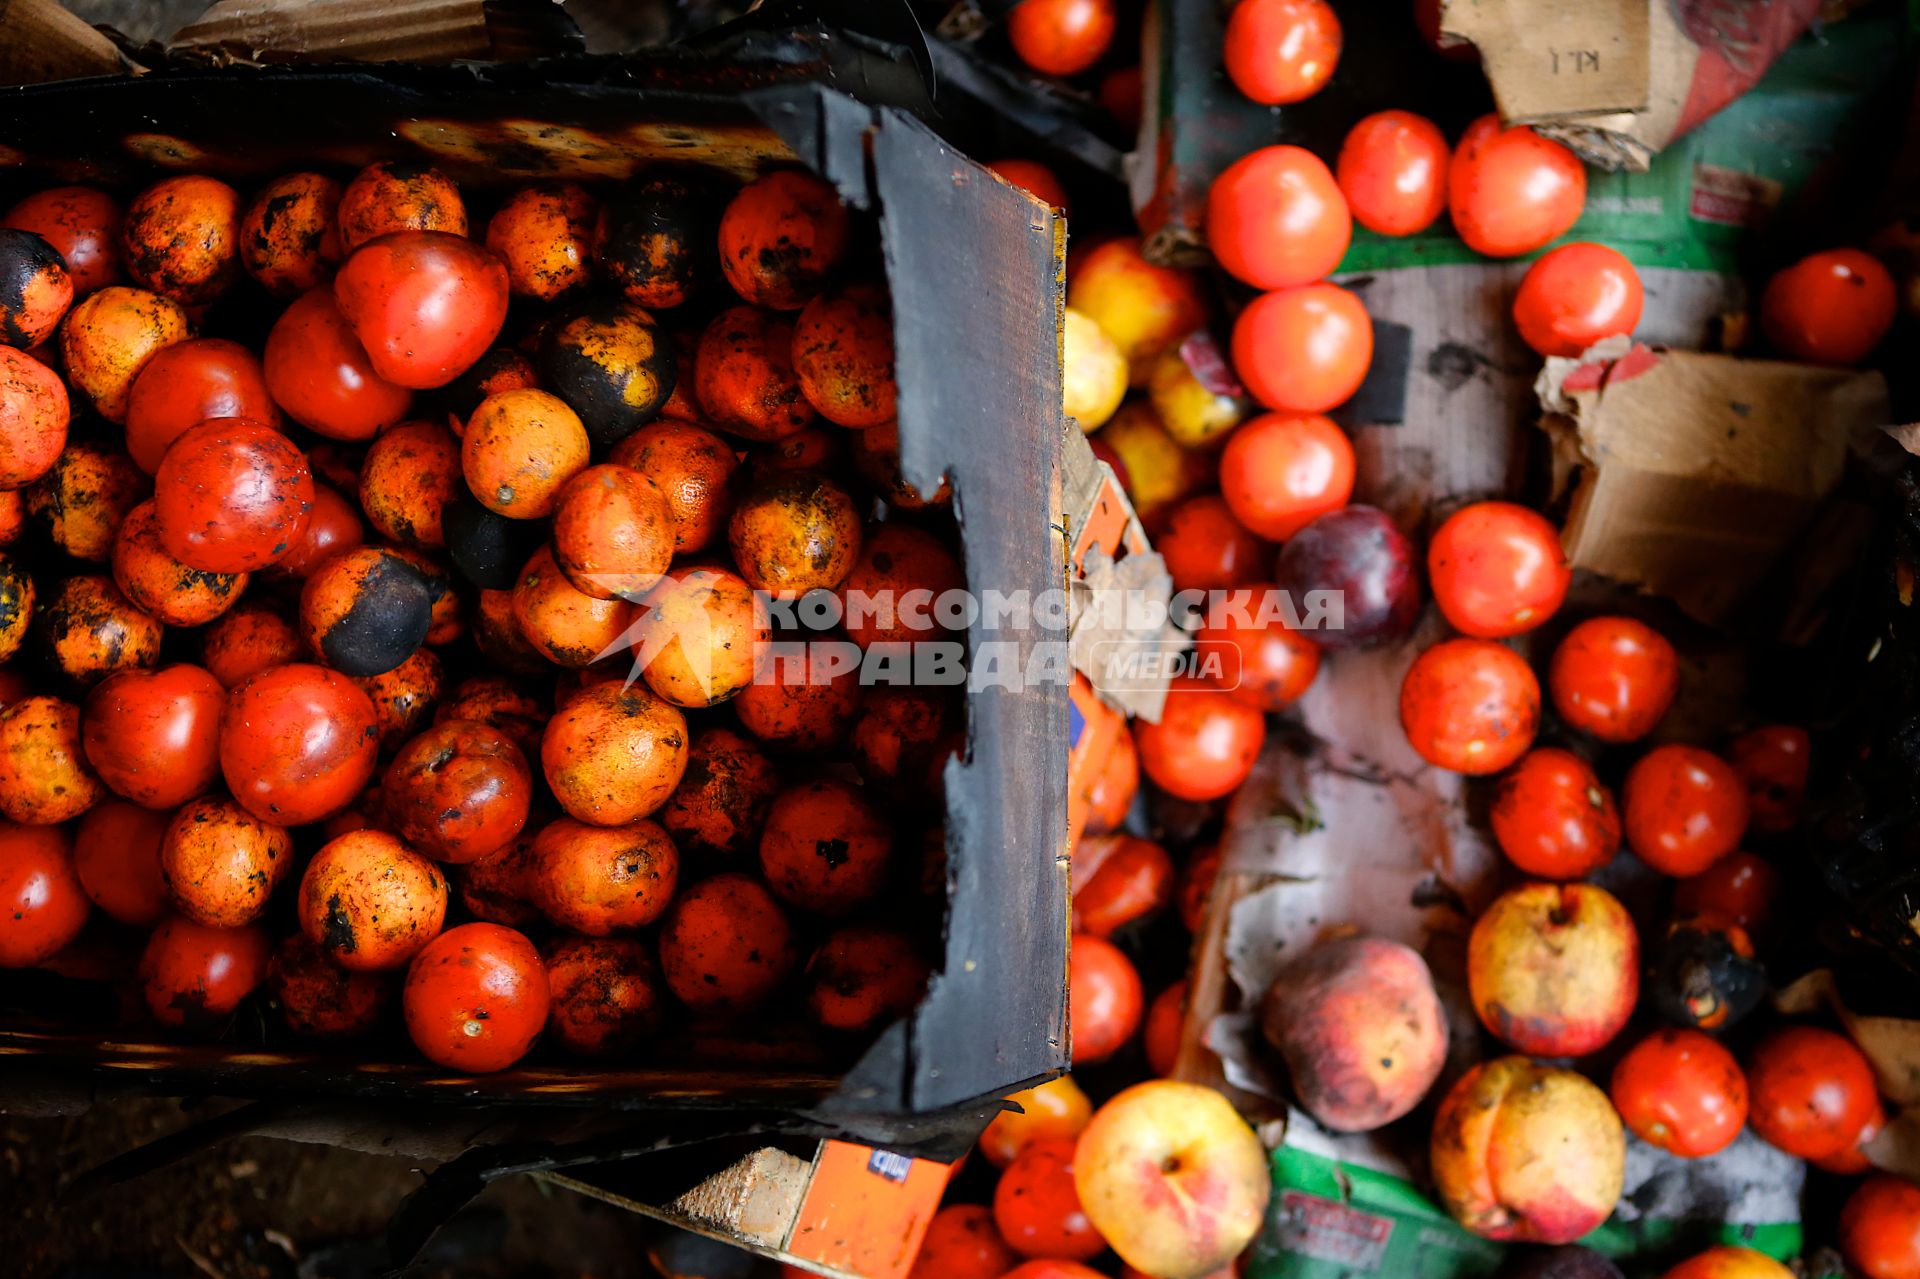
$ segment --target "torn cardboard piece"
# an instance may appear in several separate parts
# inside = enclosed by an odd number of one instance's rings
[[[0,85],[32,84],[92,76],[130,74],[143,69],[122,54],[109,38],[60,5],[57,0],[0,0]]]
[[[1601,168],[1646,171],[1654,155],[1750,89],[1777,57],[1820,14],[1821,0],[1758,0],[1738,6],[1648,0],[1444,0],[1441,22],[1443,36],[1477,45],[1502,117],[1509,123],[1533,124]]]
[[[1710,623],[1725,621],[1795,539],[1839,482],[1852,440],[1887,423],[1890,412],[1886,384],[1878,373],[1633,346],[1622,354],[1617,343],[1600,345],[1580,359],[1550,359],[1536,386],[1553,449],[1555,498],[1573,488],[1561,540],[1570,565],[1670,598],[1692,617]]]
[[[218,0],[199,19],[178,31],[167,46],[169,54],[222,64],[255,65],[307,61],[399,61],[433,63],[462,59],[507,60],[565,51],[568,42],[557,39],[552,25],[571,26],[553,0],[516,0],[508,5],[482,0]]]

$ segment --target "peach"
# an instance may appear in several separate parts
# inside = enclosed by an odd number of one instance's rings
[[[1665,1272],[1662,1279],[1793,1279],[1793,1272],[1781,1263],[1759,1252],[1736,1246],[1720,1246],[1700,1254]]]
[[[1483,1024],[1504,1043],[1521,1052],[1542,1056],[1580,1056],[1597,1050],[1613,1038],[1631,1017],[1638,994],[1639,942],[1632,920],[1620,902],[1606,891],[1588,884],[1527,883],[1508,891],[1493,902],[1474,925],[1469,942],[1468,975],[1471,1000]]]
[[[1443,1206],[1467,1229],[1488,1239],[1559,1244],[1573,1241],[1605,1221],[1615,1206],[1624,1181],[1625,1135],[1618,1116],[1605,1093],[1578,1073],[1511,1056],[1481,1063],[1461,1078],[1442,1101],[1435,1117],[1430,1148],[1432,1174]]]
[[[1405,1115],[1419,1103],[1437,1079],[1446,1059],[1449,1036],[1445,1016],[1424,959],[1409,946],[1383,939],[1354,936],[1329,941],[1299,956],[1277,976],[1261,1003],[1261,1027],[1268,1042],[1284,1056],[1300,1104],[1325,1127],[1344,1132],[1370,1131]]]
[[[1156,1079],[1127,1088],[1098,1109],[1078,1141],[1074,1176],[1083,1211],[1126,1264],[1159,1279],[1197,1279],[1227,1264],[1252,1241],[1262,1223],[1272,1189],[1266,1151],[1253,1131],[1221,1093],[1195,1084]]]

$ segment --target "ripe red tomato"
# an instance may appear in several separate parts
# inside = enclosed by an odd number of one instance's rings
[[[1463,638],[1444,641],[1419,654],[1404,678],[1400,698],[1400,718],[1409,742],[1433,766],[1473,776],[1501,771],[1525,754],[1532,744],[1539,721],[1539,690],[1536,678],[1524,660],[1511,650],[1491,640]]]
[[[1263,294],[1243,309],[1234,326],[1231,345],[1233,365],[1241,381],[1259,402],[1271,409],[1292,413],[1322,413],[1348,401],[1364,381],[1371,363],[1373,344],[1371,322],[1362,303],[1353,293],[1332,284],[1318,283]]]
[[[322,435],[341,440],[365,440],[403,419],[412,403],[412,391],[378,377],[369,358],[335,300],[331,285],[320,285],[297,299],[282,313],[267,337],[263,357],[264,376],[273,398],[292,420]]]
[[[1866,1155],[1864,1147],[1878,1136],[1886,1124],[1887,1116],[1883,1107],[1877,1100],[1874,1109],[1858,1134],[1841,1153],[1808,1161],[1822,1170],[1839,1176],[1856,1176],[1872,1171],[1874,1166]]]
[[[1290,415],[1263,414],[1243,424],[1231,435],[1221,455],[1219,477],[1222,495],[1237,521],[1262,538],[1285,541],[1322,514],[1345,506],[1351,495],[1355,476],[1355,457],[1348,436],[1330,420],[1317,414]]]
[[[1621,824],[1613,798],[1586,762],[1570,752],[1546,746],[1529,752],[1500,782],[1491,810],[1491,827],[1502,850],[1518,869],[1532,877],[1560,880],[1581,878],[1609,862],[1620,846]]]
[[[172,442],[188,429],[210,418],[244,417],[278,428],[282,413],[271,397],[259,359],[239,342],[204,337],[175,344],[152,355],[133,381],[127,407],[125,442],[128,453],[141,470],[153,475]]]
[[[994,1196],[994,1219],[1004,1240],[1022,1256],[1087,1261],[1105,1250],[1106,1244],[1082,1209],[1074,1178],[1074,1156],[1077,1143],[1074,1138],[1045,1138],[1028,1144],[1001,1174]]]
[[[209,1028],[219,1025],[264,978],[271,955],[271,941],[260,926],[220,927],[202,924],[177,915],[164,919],[151,934],[138,967],[143,993],[150,1014],[163,1026]]]
[[[1266,582],[1232,594],[1217,607],[1210,604],[1202,624],[1194,633],[1194,650],[1201,662],[1217,656],[1218,671],[1203,667],[1203,672],[1233,699],[1264,712],[1283,710],[1303,695],[1316,676],[1321,660],[1321,647],[1309,636],[1286,626],[1282,617],[1273,616],[1262,607],[1279,589]]]
[[[1464,507],[1446,520],[1434,534],[1428,546],[1428,570],[1433,595],[1443,614],[1456,630],[1478,638],[1503,638],[1529,631],[1551,617],[1563,601],[1572,576],[1562,552],[1558,530],[1549,521],[1529,508],[1506,502],[1481,502]]]
[[[1021,1261],[1000,1234],[991,1208],[977,1204],[950,1204],[940,1209],[930,1222],[908,1279],[998,1279]]]
[[[1879,1101],[1871,1065],[1852,1041],[1837,1033],[1813,1026],[1795,1025],[1778,1032],[1758,1045],[1747,1067],[1751,1101],[1749,1121],[1758,1136],[1792,1156],[1810,1159],[1828,1158],[1850,1148]]]
[[[1677,877],[1697,875],[1734,850],[1745,832],[1748,814],[1745,787],[1729,765],[1707,750],[1670,743],[1651,750],[1631,767],[1623,787],[1624,825],[1628,843],[1637,856],[1655,870]]]
[[[1070,203],[1064,186],[1051,169],[1035,161],[1020,159],[1004,159],[988,163],[986,167],[1008,182],[1063,213],[1070,213]]]
[[[233,798],[256,818],[285,827],[319,821],[351,803],[374,774],[378,749],[378,719],[368,695],[345,675],[316,665],[297,663],[266,669],[228,692],[220,733],[220,763]]]
[[[1850,1270],[1867,1279],[1920,1279],[1920,1187],[1902,1177],[1881,1174],[1864,1181],[1849,1197],[1838,1220],[1840,1245]]]
[[[156,670],[126,670],[111,675],[88,694],[82,713],[82,746],[89,762],[108,789],[148,809],[171,809],[208,790],[219,778],[220,723],[227,692],[209,672],[196,665],[176,664]]]
[[[111,196],[90,187],[70,186],[50,189],[24,198],[8,210],[0,226],[37,233],[62,255],[76,301],[99,289],[119,282],[122,277],[120,244],[124,210]]]
[[[436,936],[411,960],[402,994],[406,1026],[416,1046],[430,1061],[452,1070],[483,1074],[507,1068],[524,1056],[547,1021],[550,999],[547,970],[537,950],[523,934],[501,925],[479,922],[454,927]]]
[[[1179,798],[1200,802],[1220,798],[1235,790],[1250,773],[1264,743],[1265,723],[1262,713],[1191,675],[1180,675],[1172,681],[1158,723],[1136,720],[1133,731],[1143,770],[1159,788]]]
[[[1162,910],[1172,899],[1174,868],[1170,857],[1162,845],[1122,833],[1105,842],[1098,862],[1084,878],[1076,874],[1070,901],[1073,931],[1104,938],[1111,937],[1118,929]],[[1076,869],[1094,853],[1095,844],[1088,841],[1076,852]]]
[[[445,385],[478,361],[490,348],[504,324],[509,301],[509,279],[505,263],[493,252],[463,235],[417,230],[395,232],[372,239],[352,252],[338,272],[333,285],[336,303],[367,355],[375,375],[399,387],[426,389]]]
[[[1443,134],[1431,120],[1411,112],[1390,109],[1363,118],[1349,131],[1337,160],[1335,175],[1353,219],[1377,234],[1407,237],[1427,229],[1446,208],[1450,150]]]
[[[1448,180],[1449,205],[1456,230],[1473,251],[1492,257],[1511,257],[1533,252],[1566,233],[1580,217],[1586,196],[1586,171],[1572,151],[1522,125],[1504,129],[1497,115],[1490,114],[1475,121],[1463,135],[1451,161]]]
[[[1818,364],[1856,365],[1873,353],[1891,326],[1897,309],[1895,284],[1886,268],[1872,256],[1857,249],[1836,249],[1812,254],[1773,276],[1763,295],[1760,320],[1770,343],[1788,357]]]
[[[1673,906],[1676,916],[1706,916],[1729,923],[1751,933],[1765,928],[1778,887],[1779,875],[1770,863],[1751,852],[1735,851],[1720,858],[1704,871],[1680,880],[1675,887]]]
[[[304,528],[313,504],[314,485],[306,457],[283,433],[262,423],[236,418],[206,420],[180,435],[167,451],[155,475],[154,510],[165,551],[188,566],[205,572],[240,573],[263,569],[288,553]]]
[[[74,832],[73,864],[82,886],[92,903],[121,924],[150,929],[169,912],[171,904],[160,853],[161,843],[172,817],[172,812],[151,810],[117,798],[95,805],[78,822]]]
[[[1712,1155],[1733,1142],[1746,1122],[1748,1099],[1747,1081],[1732,1053],[1707,1034],[1694,1029],[1662,1029],[1641,1040],[1615,1065],[1609,1093],[1627,1128],[1644,1141],[1686,1159]]]
[[[1790,725],[1768,725],[1753,729],[1734,740],[1728,750],[1729,761],[1747,786],[1752,829],[1767,833],[1777,833],[1792,829],[1799,821],[1806,793],[1810,763],[1810,740],[1806,729]]]
[[[45,962],[78,936],[89,914],[90,902],[74,866],[71,830],[65,826],[0,824],[0,969],[28,967]]]
[[[1139,1028],[1142,1019],[1144,997],[1141,981],[1133,964],[1120,949],[1105,939],[1078,933],[1072,939],[1070,951],[1069,1021],[1072,1038],[1072,1059],[1074,1066],[1102,1061],[1124,1046]]]
[[[1256,103],[1271,106],[1298,103],[1314,95],[1332,78],[1342,50],[1342,25],[1327,0],[1240,0],[1231,9],[1224,35],[1224,60],[1229,76],[1241,93]]]
[[[1106,53],[1115,32],[1116,16],[1113,0],[1020,0],[1007,19],[1007,33],[1015,53],[1034,70],[1053,76],[1071,76],[1089,68]]]
[[[1581,242],[1564,245],[1547,253],[1530,266],[1516,294],[1513,306],[1513,317],[1524,342],[1542,356],[1576,357],[1603,338],[1632,333],[1640,318],[1644,300],[1643,288],[1635,266],[1616,250],[1599,244]]]
[[[1224,270],[1259,289],[1272,290],[1313,283],[1334,271],[1351,240],[1351,219],[1344,196],[1324,162],[1299,146],[1275,145],[1253,151],[1222,171],[1210,186],[1205,224],[1209,247]],[[1235,9],[1235,16],[1263,0],[1243,0]]]
[[[1569,726],[1612,745],[1637,740],[1653,730],[1672,703],[1678,688],[1678,662],[1672,644],[1651,628],[1629,617],[1602,616],[1580,622],[1559,642],[1547,672],[1549,689],[1557,713]]]
[[[1189,933],[1197,934],[1201,930],[1222,861],[1219,845],[1215,844],[1191,852],[1181,869],[1176,890],[1177,912],[1183,925]]]
[[[1182,979],[1165,988],[1152,1002],[1145,1017],[1144,1045],[1150,1068],[1155,1075],[1165,1077],[1171,1074],[1177,1060],[1184,1017],[1188,983]]]
[[[1218,591],[1248,584],[1263,573],[1271,559],[1271,548],[1236,519],[1221,495],[1207,494],[1185,499],[1172,509],[1155,539],[1155,549],[1161,553],[1175,591]]]

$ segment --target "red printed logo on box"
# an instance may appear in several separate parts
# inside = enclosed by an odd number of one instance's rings
[[[1340,1203],[1289,1189],[1282,1194],[1279,1232],[1282,1248],[1296,1254],[1335,1263],[1360,1271],[1378,1271],[1383,1263],[1394,1222],[1388,1218],[1364,1213]]]

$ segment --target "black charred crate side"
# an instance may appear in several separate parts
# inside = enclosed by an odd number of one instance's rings
[[[55,181],[92,181],[125,188],[174,172],[209,172],[246,181],[305,167],[340,173],[382,157],[428,159],[465,183],[510,183],[549,175],[617,180],[624,160],[604,139],[632,140],[650,159],[711,164],[741,177],[795,159],[832,180],[850,204],[877,214],[897,319],[903,464],[911,480],[952,477],[970,584],[1042,594],[1065,584],[1065,541],[1059,534],[1061,230],[1050,212],[955,152],[903,109],[855,100],[840,85],[888,97],[887,80],[828,36],[814,31],[781,41],[758,36],[715,53],[490,67],[189,70],[0,90],[0,199]],[[454,1077],[404,1055],[364,1064],[348,1053],[247,1050],[224,1044],[122,1041],[0,1027],[0,1074],[86,1076],[98,1087],[295,1100],[553,1106],[805,1115],[853,1138],[883,1141],[944,1112],[977,1132],[981,1101],[1066,1069],[1066,700],[1064,688],[985,688],[969,695],[968,760],[949,771],[946,957],[919,1009],[883,1033],[850,1070],[759,1065],[767,1051],[696,1066],[524,1066],[483,1078]]]

